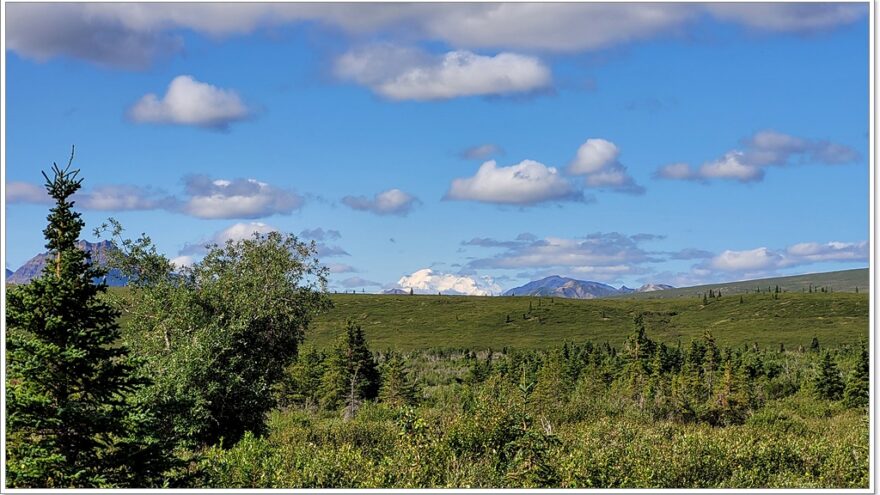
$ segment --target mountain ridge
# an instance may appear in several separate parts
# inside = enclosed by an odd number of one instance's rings
[[[587,281],[554,275],[545,278],[527,283],[521,286],[510,289],[502,293],[503,296],[543,296],[576,299],[592,299],[639,292],[650,292],[675,288],[666,284],[646,284],[636,289],[629,288],[624,285],[618,288],[603,283],[592,281]]]

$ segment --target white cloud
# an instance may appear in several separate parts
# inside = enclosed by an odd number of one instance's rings
[[[186,255],[182,255],[174,258],[169,261],[174,266],[179,269],[186,267],[190,267],[196,262],[193,256]]]
[[[392,100],[437,100],[471,96],[505,95],[530,92],[549,87],[551,80],[550,70],[535,57],[509,53],[500,53],[494,56],[483,56],[464,50],[448,52],[441,57],[435,57],[410,49],[384,45],[377,45],[344,54],[336,62],[335,71],[338,76],[370,87],[375,93]]]
[[[706,263],[699,264],[696,268],[713,269],[725,272],[758,273],[789,267],[805,265],[822,262],[868,262],[868,246],[867,241],[851,242],[832,241],[824,244],[812,242],[794,244],[783,250],[774,251],[764,247],[748,250],[739,251],[727,250],[714,257]]]
[[[674,163],[661,167],[655,172],[654,177],[675,180],[693,180],[705,182],[717,179],[738,181],[743,183],[763,180],[766,168],[772,166],[780,167],[810,163],[828,165],[834,165],[854,162],[859,159],[859,152],[848,146],[823,140],[800,138],[771,130],[765,130],[741,140],[742,149],[730,150],[721,157],[703,164],[696,170],[686,163]]]
[[[318,241],[331,240],[337,240],[341,238],[341,235],[339,231],[331,229],[325,230],[321,227],[314,229],[306,229],[300,232],[300,237],[307,239],[310,239]]]
[[[569,165],[568,172],[574,175],[585,175],[585,183],[587,187],[604,189],[633,194],[644,194],[644,188],[635,183],[634,179],[628,174],[626,168],[618,159],[620,152],[618,147],[613,143],[607,140],[599,138],[590,138],[579,147],[575,157]]]
[[[438,293],[456,295],[474,295],[483,296],[499,294],[502,290],[500,286],[496,284],[490,276],[474,277],[435,272],[429,268],[425,268],[398,279],[397,286],[404,289],[413,289],[414,293],[429,294],[434,294]]]
[[[221,88],[195,80],[192,76],[182,75],[174,78],[168,87],[165,95],[161,98],[152,93],[145,95],[129,109],[128,115],[134,122],[147,123],[188,125],[218,129],[225,129],[231,123],[248,118],[251,113],[235,91]]]
[[[243,218],[258,218],[278,214],[289,214],[303,205],[303,199],[294,192],[280,189],[254,179],[213,180],[204,175],[188,176],[185,180],[186,191],[189,197],[181,207],[182,211],[197,218],[218,219]]]
[[[34,184],[23,182],[12,181],[6,183],[6,199],[7,203],[22,203],[45,204],[51,204],[52,200],[45,188]]]
[[[558,173],[557,169],[532,160],[524,160],[518,164],[506,167],[500,167],[492,160],[483,163],[474,177],[454,179],[444,198],[454,200],[468,200],[499,204],[522,205],[531,205],[548,201],[573,201],[584,200],[583,193],[577,190]]]
[[[177,34],[180,30],[191,30],[214,38],[246,34],[257,30],[309,21],[357,35],[384,38],[400,34],[410,40],[437,41],[462,49],[518,49],[530,51],[573,52],[596,50],[664,36],[686,36],[688,27],[695,24],[705,12],[719,20],[769,32],[814,32],[851,24],[865,17],[868,11],[865,4],[780,3],[714,4],[648,3],[452,3],[443,4],[257,3],[249,3],[63,3],[11,3],[6,7],[7,46],[20,55],[38,60],[46,60],[58,56],[74,57],[105,65],[132,69],[145,67],[156,58],[178,52],[183,48],[183,38]]]
[[[365,279],[361,277],[351,277],[339,282],[343,287],[350,288],[363,288],[372,286],[381,287],[382,285],[381,283]]]
[[[186,244],[179,252],[180,256],[192,259],[192,255],[200,255],[206,252],[206,246],[215,244],[220,246],[225,245],[227,241],[237,241],[252,238],[255,233],[262,234],[279,231],[276,227],[260,222],[243,222],[234,224],[222,230],[216,232],[209,238],[199,242]]]
[[[353,209],[363,211],[368,211],[380,215],[396,215],[405,216],[420,202],[417,198],[405,192],[395,188],[376,194],[372,199],[362,196],[347,196],[342,199],[343,204]]]

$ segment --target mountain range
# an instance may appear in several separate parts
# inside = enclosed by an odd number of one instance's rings
[[[629,288],[625,286],[618,288],[602,283],[591,281],[585,281],[559,276],[551,276],[539,280],[530,282],[522,286],[510,289],[501,295],[506,296],[542,296],[581,299],[591,299],[640,292],[648,292],[671,289],[675,287],[664,284],[646,284],[636,289]]]
[[[7,268],[6,277],[6,282],[10,284],[24,284],[29,282],[40,275],[51,258],[49,252],[46,252],[36,255],[15,271],[10,273]],[[93,243],[86,241],[79,241],[76,246],[90,253],[92,262],[102,265],[107,265],[107,252],[114,247],[110,241],[104,241]],[[127,279],[116,269],[112,269],[107,273],[105,281],[110,286],[122,286],[126,285]]]

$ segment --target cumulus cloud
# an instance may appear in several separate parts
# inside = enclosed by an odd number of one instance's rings
[[[202,254],[207,251],[206,247],[210,245],[224,245],[229,241],[237,241],[252,238],[254,234],[265,234],[278,231],[277,227],[260,222],[244,222],[234,224],[222,230],[216,232],[209,238],[197,243],[187,244],[178,252],[182,256],[188,256]]]
[[[426,294],[434,294],[438,293],[453,295],[469,295],[486,296],[498,294],[503,290],[490,276],[475,277],[436,272],[429,268],[425,268],[400,278],[397,283],[397,287],[404,289],[413,289],[413,293]]]
[[[500,168],[495,161],[491,160],[483,163],[474,177],[454,179],[444,199],[477,201],[489,203],[527,206],[550,201],[585,201],[583,193],[574,188],[554,167],[549,167],[537,161],[525,160],[515,165]]]
[[[465,149],[460,152],[459,155],[462,159],[469,160],[483,160],[492,156],[499,155],[503,155],[504,151],[501,147],[494,144],[482,144]]]
[[[188,197],[181,207],[181,211],[196,217],[210,219],[257,218],[280,214],[289,214],[303,205],[303,198],[292,191],[280,189],[255,179],[213,179],[204,175],[195,175],[185,178],[185,187]]]
[[[760,273],[788,267],[798,266],[821,262],[868,262],[868,246],[867,241],[855,242],[845,242],[833,241],[824,244],[812,242],[795,244],[783,250],[774,250],[764,247],[740,251],[726,250],[702,264],[697,268],[711,269],[725,272],[746,273]]]
[[[45,188],[34,184],[24,182],[12,181],[6,183],[6,199],[7,203],[21,203],[44,204],[51,204],[52,200],[48,194]]]
[[[353,81],[366,86],[379,95],[392,100],[439,100],[471,96],[504,95],[531,92],[549,87],[551,80],[550,70],[535,57],[503,52],[493,56],[483,56],[464,50],[455,50],[437,58],[427,54],[415,53],[411,50],[383,45],[376,45],[344,54],[336,61],[335,72],[340,78]]]
[[[399,33],[418,33],[408,37],[423,41],[439,41],[460,49],[518,49],[527,51],[566,52],[591,51],[658,37],[687,35],[687,29],[706,14],[722,21],[768,32],[814,32],[851,24],[866,17],[868,10],[865,4],[781,3],[709,4],[654,3],[646,4],[610,3],[467,3],[437,4],[255,3],[161,3],[148,5],[135,3],[12,3],[6,8],[7,46],[19,55],[43,61],[58,56],[73,57],[104,65],[126,68],[143,68],[156,58],[175,53],[183,49],[183,37],[177,34],[182,30],[190,30],[214,38],[252,33],[257,30],[309,21],[357,35],[372,35],[387,38]]]
[[[584,175],[587,187],[604,189],[633,194],[643,194],[645,191],[643,187],[635,183],[634,179],[628,174],[626,168],[618,159],[620,152],[618,147],[613,143],[607,140],[598,138],[592,138],[586,140],[579,148],[575,157],[569,165],[568,172],[574,175]]]
[[[707,182],[713,180],[731,180],[743,183],[760,181],[764,179],[766,169],[772,166],[781,167],[802,164],[810,164],[835,165],[854,162],[861,157],[857,151],[847,146],[825,140],[800,138],[771,130],[764,130],[741,140],[742,148],[729,151],[719,158],[703,163],[698,169],[682,162],[665,165],[656,170],[654,178]]]
[[[371,199],[364,196],[347,196],[342,199],[343,204],[355,210],[366,211],[379,215],[395,215],[404,216],[411,212],[412,210],[419,202],[417,198],[399,189],[394,188],[383,192],[378,193]]]
[[[160,97],[152,93],[145,95],[129,109],[128,116],[133,122],[146,123],[188,125],[224,130],[233,122],[244,120],[250,116],[251,112],[235,91],[221,88],[195,80],[192,76],[182,75],[174,78],[168,87],[164,96]]]

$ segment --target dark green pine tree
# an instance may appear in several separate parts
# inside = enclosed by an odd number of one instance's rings
[[[92,263],[89,254],[76,245],[84,224],[70,197],[82,186],[76,170],[71,170],[69,164],[63,169],[53,164],[53,178],[44,173],[47,191],[55,203],[48,217],[48,225],[44,230],[50,257],[41,276],[27,284],[10,288],[7,299],[7,479],[9,487],[42,487],[51,488],[124,486],[132,482],[134,466],[125,466],[136,459],[121,458],[128,432],[128,420],[138,413],[125,404],[128,394],[141,384],[135,379],[126,348],[119,345],[118,312],[102,298],[106,285],[92,282],[104,275],[104,270]]]
[[[417,390],[409,374],[404,361],[399,354],[391,354],[382,367],[382,381],[379,396],[380,400],[393,406],[413,405],[416,401],[417,397]]]
[[[849,376],[846,385],[843,395],[844,404],[848,407],[865,407],[869,405],[870,373],[870,367],[868,349],[866,343],[862,349],[855,367]]]
[[[320,392],[320,402],[323,408],[336,409],[346,405],[347,416],[351,416],[357,408],[360,402],[377,398],[380,384],[379,370],[371,352],[368,348],[361,327],[350,320],[347,324],[346,333],[340,337],[335,348],[330,354],[326,363],[326,371],[321,381]]]
[[[828,351],[824,351],[822,355],[817,374],[814,379],[814,387],[816,395],[821,399],[832,400],[839,400],[844,390],[844,384],[839,369]]]

